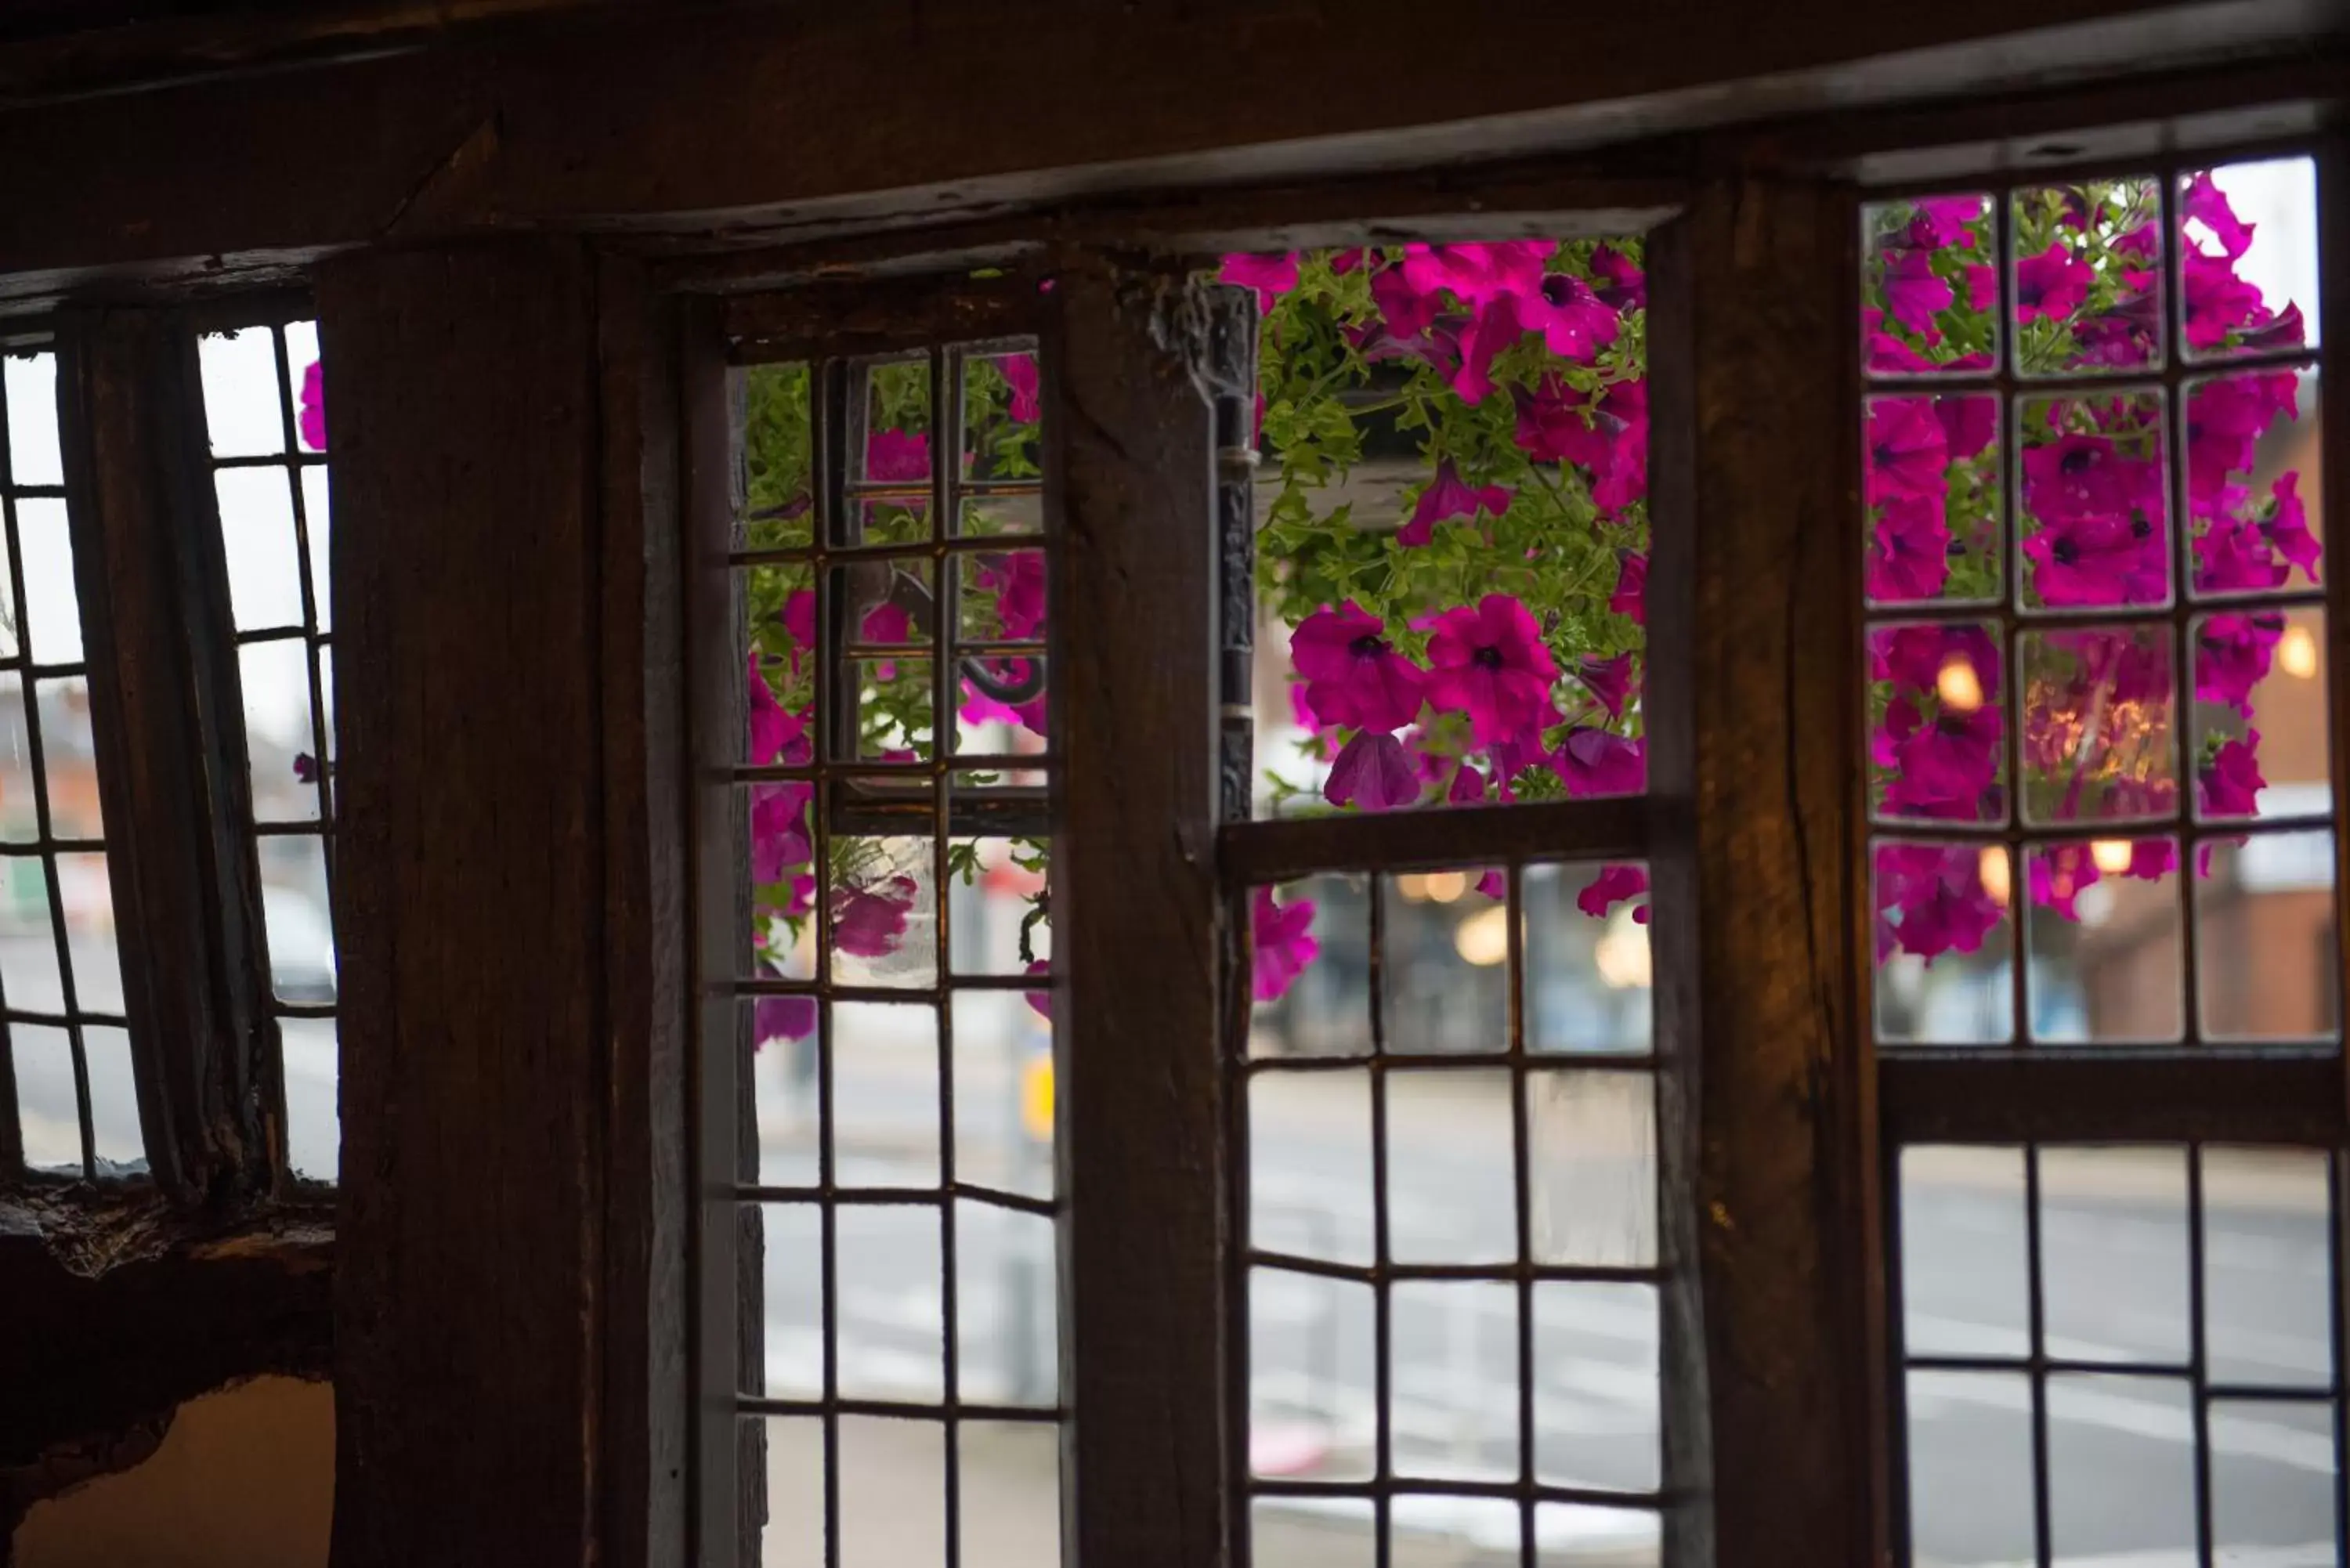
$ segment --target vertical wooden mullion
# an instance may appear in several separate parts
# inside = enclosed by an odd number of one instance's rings
[[[726,556],[733,517],[732,380],[716,312],[706,300],[685,301],[679,361],[686,545],[687,682],[694,711],[691,801],[695,875],[695,1048],[689,1053],[696,1107],[692,1149],[696,1320],[691,1366],[695,1538],[688,1560],[714,1568],[756,1560],[756,1529],[746,1517],[738,1414],[743,1291],[757,1283],[760,1259],[743,1247],[734,1192],[742,1173],[738,1133],[748,1086],[741,1081],[741,1009],[725,987],[743,950],[738,881],[748,861],[744,823],[726,775],[727,740],[743,732],[741,681],[734,678],[743,604]]]
[[[1666,1182],[1665,1425],[1668,1563],[1730,1568],[1858,1568],[1882,1559],[1883,1477],[1870,1440],[1882,1368],[1869,1293],[1876,1233],[1870,1090],[1857,1023],[1858,968],[1867,952],[1853,895],[1861,850],[1857,801],[1856,212],[1849,192],[1826,183],[1765,176],[1713,179],[1651,242],[1654,556],[1648,579],[1652,792],[1658,818],[1656,954]]]
[[[1212,850],[1216,809],[1216,485],[1213,419],[1202,385],[1216,298],[1202,286],[1089,262],[1060,276],[1045,341],[1048,526],[1057,533],[1051,653],[1056,774],[1055,962],[1065,968],[1055,1014],[1063,1331],[1065,1563],[1139,1568],[1203,1568],[1227,1557],[1223,1140],[1217,1050],[1219,920]]]
[[[60,426],[118,940],[144,1142],[158,1183],[184,1199],[227,1200],[268,1190],[284,1168],[282,1063],[269,994],[239,675],[222,539],[209,467],[195,336],[179,317],[151,310],[68,312],[59,323]]]

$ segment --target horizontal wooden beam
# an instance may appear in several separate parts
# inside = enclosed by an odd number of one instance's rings
[[[2028,1141],[2205,1140],[2338,1145],[2350,1136],[2340,1055],[2332,1050],[2250,1052],[2207,1049],[2156,1054],[2118,1050],[2042,1050],[1886,1054],[1877,1064],[1879,1106],[1886,1146],[1931,1142],[2001,1143]]]
[[[1475,71],[1426,70],[1397,90],[1396,44],[1428,26],[1424,6],[1379,0],[1335,10],[1322,0],[1230,0],[1103,7],[1090,0],[1008,0],[957,6],[873,0],[854,8],[748,4],[712,8],[682,26],[667,6],[612,5],[550,26],[486,29],[444,46],[72,102],[34,100],[94,85],[51,63],[1,55],[0,225],[5,296],[31,300],[110,281],[103,269],[164,269],[192,278],[371,242],[555,225],[690,234],[733,241],[807,228],[942,222],[1123,191],[1168,191],[1543,154],[1820,109],[1947,97],[2231,54],[2302,50],[2314,26],[2302,0],[2235,0],[2220,6],[2078,0],[2054,27],[2039,0],[1988,0],[1966,10],[1839,0],[1794,12],[1669,0],[1578,14],[1571,32],[1577,57],[1605,68],[1560,69],[1547,12],[1507,0],[1468,0],[1445,14],[1445,54],[1479,62]],[[135,60],[126,67],[145,86],[168,67]]]
[[[1641,858],[1648,850],[1656,805],[1642,797],[1628,796],[1478,808],[1306,817],[1227,825],[1220,834],[1219,867],[1226,886],[1240,888],[1273,883],[1328,870],[1390,870],[1485,865],[1547,858],[1603,859]]]

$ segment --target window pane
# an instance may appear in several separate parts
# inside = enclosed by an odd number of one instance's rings
[[[1506,1283],[1479,1282],[1402,1282],[1390,1286],[1390,1438],[1396,1473],[1415,1477],[1489,1480],[1514,1479],[1519,1469],[1518,1426],[1517,1292]]]
[[[2061,1375],[2047,1379],[2048,1490],[2052,1552],[2061,1561],[2135,1552],[2152,1560],[2194,1561],[2197,1529],[2190,1385],[2181,1379]]]
[[[1251,1509],[1251,1562],[1258,1568],[1375,1568],[1377,1532],[1375,1507],[1368,1500],[1260,1497]]]
[[[2222,1385],[2326,1386],[2333,1372],[2330,1250],[2331,1215],[2327,1155],[2314,1150],[2206,1147],[2202,1151],[2204,1351],[2208,1378]]]
[[[2178,178],[2177,198],[2183,279],[2186,358],[2212,359],[2316,345],[2320,342],[2316,173],[2313,159],[2301,156],[2184,171]]]
[[[229,333],[204,335],[198,343],[207,428],[214,458],[273,455],[285,452],[284,421],[275,336],[268,327],[250,327]]]
[[[836,1184],[852,1187],[935,1187],[940,1182],[940,1096],[937,1010],[933,1005],[839,1002],[831,1009],[831,1120]]]
[[[1940,370],[1987,371],[1994,361],[1999,335],[1998,285],[1991,196],[1979,193],[1952,193],[1863,206],[1864,266],[1861,317],[1865,364],[1873,376],[1887,377]]]
[[[1659,1329],[1658,1293],[1654,1286],[1605,1283],[1542,1283],[1534,1287],[1536,1478],[1546,1484],[1651,1492],[1660,1485]]]
[[[1249,1271],[1250,1465],[1253,1475],[1334,1480],[1364,1480],[1373,1474],[1378,1418],[1374,1288],[1367,1284],[1261,1266]]]
[[[957,991],[952,1001],[955,1138],[955,1174],[959,1182],[1046,1199],[1054,1192],[1054,1070],[1051,1022],[1038,1010],[1048,999],[1044,992],[990,991]]]
[[[840,1481],[840,1568],[920,1568],[946,1563],[944,1428],[940,1423],[845,1417],[838,1420]]]
[[[214,480],[229,580],[234,625],[240,631],[301,626],[304,622],[303,566],[297,545],[291,484],[296,482],[287,471],[273,467],[241,467],[217,471]]]
[[[1060,1437],[1050,1422],[964,1421],[960,1424],[961,1505],[960,1561],[969,1568],[1053,1568],[1061,1562]]]
[[[1869,398],[1865,406],[1865,496],[1869,524],[1866,579],[1868,598],[1877,604],[1997,601],[2002,594],[2002,484],[1998,398],[1981,393]]]
[[[2214,1400],[2208,1417],[2212,1449],[2211,1527],[2215,1561],[2221,1563],[2279,1562],[2332,1563],[2337,1542],[2334,1418],[2331,1402],[2240,1401]]]
[[[2151,178],[2137,177],[2020,189],[2012,198],[2011,281],[2016,370],[2025,376],[2108,373],[2160,362],[2166,344],[2162,281],[2163,260],[2158,182]]]
[[[1257,289],[1261,308],[1257,568],[1256,693],[1259,815],[1467,805],[1638,793],[1646,784],[1643,681],[1648,426],[1645,349],[1647,297],[1641,241],[1617,239],[1395,246],[1227,257],[1220,276]]]
[[[70,1036],[64,1029],[12,1021],[7,1026],[25,1160],[29,1169],[80,1171],[84,1160]]]
[[[1341,1262],[1367,1264],[1373,1262],[1372,1085],[1368,1070],[1301,1073],[1259,1072],[1248,1079],[1250,1245],[1257,1249]],[[1391,1085],[1389,1136],[1407,1150],[1407,1168],[1426,1136],[1413,1128],[1398,1133]],[[1406,1222],[1415,1236],[1424,1225],[1423,1212],[1413,1207]],[[1399,1192],[1391,1207],[1409,1208],[1405,1195]]]
[[[2021,1374],[1911,1372],[1906,1376],[1908,1481],[1911,1559],[1918,1563],[2021,1563],[2035,1560],[2031,1384]]]
[[[1648,1073],[1564,1070],[1528,1073],[1526,1096],[1532,1243],[1535,1259],[1548,1264],[1650,1266],[1657,1259],[1657,1183],[1655,1081]]]
[[[53,352],[24,356],[9,355],[0,359],[0,372],[5,372],[5,396],[8,411],[6,437],[11,482],[16,485],[62,485],[63,476],[57,422],[56,385],[57,361]]]
[[[1401,1054],[1499,1053],[1508,1048],[1508,920],[1502,874],[1482,867],[1384,877],[1383,1011],[1386,1049]]]
[[[2184,1021],[2178,843],[2169,837],[2114,837],[2038,844],[2026,851],[2030,888],[2028,977],[2035,1039],[2051,1044],[2172,1043],[2179,1037]]]
[[[2324,1038],[2338,1029],[2339,964],[2334,943],[2333,836],[2327,832],[2262,835],[2206,843],[2196,880],[2195,911],[2201,1027],[2207,1038],[2251,1041]]]
[[[1389,1250],[1394,1259],[1411,1262],[1505,1262],[1518,1253],[1511,1075],[1507,1070],[1399,1071],[1387,1075],[1387,1156]]]
[[[1638,864],[1530,866],[1523,874],[1521,898],[1525,918],[1523,996],[1527,1049],[1536,1052],[1640,1054],[1651,1049],[1653,1016],[1647,867]]]
[[[1051,1217],[965,1200],[955,1204],[959,1385],[963,1400],[993,1405],[1050,1407],[1059,1399],[1057,1241]]]
[[[2322,816],[2332,810],[2325,665],[2326,627],[2322,609],[2249,609],[2199,618],[2192,630],[2196,731],[2189,743],[2196,771],[2195,812],[2204,820]]]
[[[1879,841],[1872,848],[1872,878],[1878,971],[1874,994],[1877,1039],[1888,1044],[1999,1044],[2012,1039],[2014,1028],[2011,906],[2014,879],[2010,848],[1998,843]]]
[[[2069,1360],[2146,1363],[2184,1367],[2189,1356],[2189,1251],[2185,1149],[2178,1147],[2045,1147],[2039,1152],[2040,1242],[2045,1343],[2049,1355]]]
[[[1906,1147],[1900,1155],[1899,1241],[1903,1343],[1907,1354],[2024,1357],[2030,1351],[2029,1291],[2023,1149],[2011,1147]]]
[[[1371,1049],[1371,966],[1368,879],[1359,876],[1333,875],[1302,879],[1279,889],[1258,889],[1252,901],[1252,978],[1254,1006],[1249,1048],[1252,1055],[1347,1056],[1368,1054]]]
[[[21,556],[26,607],[25,643],[29,657],[36,664],[55,666],[78,662],[85,657],[67,504],[61,500],[26,498],[16,503],[17,541]]]

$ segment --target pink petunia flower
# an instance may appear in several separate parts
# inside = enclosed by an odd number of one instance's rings
[[[1352,805],[1363,811],[1377,812],[1416,805],[1420,793],[1419,776],[1400,742],[1391,734],[1377,729],[1363,729],[1347,742],[1335,760],[1323,794],[1335,805]]]
[[[1011,418],[1017,423],[1035,423],[1041,418],[1040,375],[1035,357],[1031,352],[1006,356],[995,362],[1010,389],[1009,411]]]
[[[1430,671],[1425,694],[1438,708],[1468,713],[1474,734],[1481,744],[1503,740],[1529,726],[1547,708],[1549,690],[1558,672],[1533,616],[1516,597],[1503,594],[1488,594],[1474,608],[1461,607],[1441,612],[1429,643]]]
[[[1576,896],[1577,909],[1593,918],[1606,918],[1615,905],[1647,892],[1650,887],[1647,871],[1637,866],[1616,864],[1605,866],[1596,877]],[[1644,904],[1632,910],[1634,922],[1643,925],[1649,923],[1650,906]]]
[[[1548,758],[1551,768],[1565,784],[1569,795],[1575,797],[1637,794],[1646,788],[1645,744],[1598,728],[1577,726],[1572,729]]]
[[[2074,260],[2062,243],[2054,243],[2042,254],[2018,261],[2015,281],[2018,322],[2027,324],[2040,318],[2061,322],[2081,306],[2096,275],[2092,265]]]
[[[1284,995],[1300,972],[1318,956],[1319,942],[1310,932],[1316,904],[1302,898],[1284,905],[1277,903],[1272,888],[1259,888],[1253,901],[1251,924],[1253,994],[1258,1002],[1273,1002]]]
[[[1898,323],[1912,331],[1929,337],[1935,332],[1934,317],[1954,304],[1955,295],[1949,283],[1932,271],[1929,254],[1922,250],[1903,248],[1884,251],[1884,289],[1887,311]]]
[[[868,480],[884,483],[905,483],[926,479],[930,472],[930,448],[927,435],[898,429],[887,429],[872,431],[867,441],[866,473]]]
[[[894,952],[906,935],[909,916],[919,890],[914,879],[899,874],[867,888],[843,888],[835,890],[832,901],[833,940],[837,950],[854,957],[871,959],[883,957]]]
[[[1292,666],[1307,680],[1305,699],[1321,722],[1388,732],[1411,722],[1418,715],[1427,678],[1418,667],[1393,648],[1384,635],[1385,622],[1350,599],[1336,610],[1326,607],[1305,618],[1291,634]]]
[[[1645,585],[1648,558],[1646,553],[1626,549],[1619,551],[1619,579],[1608,601],[1608,609],[1613,613],[1626,616],[1637,623],[1645,624]]]
[[[1261,310],[1269,311],[1280,296],[1297,288],[1300,279],[1299,257],[1295,252],[1275,255],[1231,254],[1224,257],[1217,280],[1256,289]]]
[[[1576,679],[1613,718],[1620,718],[1629,695],[1632,656],[1627,653],[1605,659],[1586,656],[1581,659],[1575,672]]]
[[[314,360],[305,369],[299,398],[298,435],[303,446],[313,451],[325,451],[327,444],[327,431],[323,402],[322,361]]]
[[[2197,778],[2199,808],[2205,816],[2256,816],[2258,794],[2268,784],[2256,761],[2259,732],[2248,730],[2243,739],[2230,739],[2220,745],[2211,758],[2199,769]]]
[[[776,1041],[795,1042],[814,1033],[817,1023],[817,1006],[815,997],[803,995],[761,996],[754,1006],[754,1048]]]
[[[1879,398],[1868,404],[1865,495],[1871,505],[1898,498],[1941,499],[1947,492],[1947,472],[1950,457],[1948,437],[1931,398]]]
[[[1497,518],[1505,512],[1513,497],[1512,490],[1500,485],[1471,486],[1462,480],[1451,459],[1440,462],[1436,474],[1418,497],[1407,524],[1397,534],[1399,543],[1411,547],[1431,544],[1433,524],[1459,517],[1473,518],[1480,511]]]

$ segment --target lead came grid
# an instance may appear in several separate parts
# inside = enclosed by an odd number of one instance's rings
[[[111,934],[111,907],[57,425],[56,357],[44,351],[7,358],[0,385],[0,522],[5,520],[5,597],[0,597],[0,1179],[36,1171],[61,1171],[88,1179],[138,1168],[143,1160],[119,965]]]
[[[2322,1043],[2336,1032],[2338,982],[2309,950],[2293,970],[2309,1004],[2284,1017],[2227,983],[2239,952],[2198,953],[2217,910],[2247,884],[2331,888],[2334,855],[2323,669],[2327,633],[2314,548],[2291,520],[2316,528],[2318,355],[2283,322],[2220,337],[2199,313],[2196,354],[2182,357],[2180,301],[2212,288],[2203,223],[2205,169],[2170,167],[2148,174],[1915,198],[1865,210],[1868,287],[1863,335],[1871,385],[1866,410],[1872,877],[1880,952],[1876,1026],[1882,1044]],[[2060,966],[2101,910],[2151,930],[2154,954],[2139,1002],[2094,1023],[2062,1003]],[[2091,255],[2126,283],[2116,341],[2067,348],[2054,323],[2079,298]],[[1978,996],[1938,1013],[1913,1006],[1934,961],[1970,972]],[[2221,421],[2259,421],[2270,441],[2248,459],[2231,452]],[[1915,257],[1982,256],[1922,280]],[[1905,309],[1939,344],[1895,336]],[[2274,706],[2295,716],[2260,733],[2256,715]],[[2273,448],[2291,441],[2297,453],[2272,480]]]
[[[734,373],[738,436],[733,571],[747,702],[730,748],[740,906],[730,998],[742,1084],[737,1243],[746,1256],[739,1340],[744,1535],[766,1563],[940,1563],[985,1568],[1058,1556],[1057,1383],[1048,903],[1046,568],[1034,342],[1013,340],[943,346],[905,356],[751,366]]]
[[[1913,197],[1865,210],[1870,726],[1877,1046],[1891,1056],[1953,1046],[2339,1049],[2316,407],[2322,353],[2285,292],[2315,305],[2314,169],[2307,158]],[[1919,1563],[2350,1561],[2344,1531],[2340,1153],[2186,1142],[2126,1146],[1910,1144],[1898,1149],[1892,1309],[1900,1556]],[[2095,269],[2116,268],[2121,288],[2084,310]],[[2239,228],[2229,192],[2262,202],[2260,223]],[[2144,462],[2144,489],[2116,504],[2132,471],[2114,457]]]
[[[244,732],[275,1012],[284,1052],[289,1165],[296,1176],[332,1180],[338,1165],[336,1006],[338,978],[332,928],[335,804],[331,605],[326,415],[316,323],[296,318],[203,335],[198,344],[208,441],[243,694]]]
[[[1246,1158],[1234,1161],[1233,1224],[1243,1241],[1246,1438],[1251,1553],[1256,1568],[1327,1562],[1411,1563],[1426,1551],[1476,1551],[1478,1562],[1656,1561],[1660,1543],[1656,1091],[1646,934],[1645,874],[1639,867],[1515,863],[1388,875],[1334,872],[1251,892],[1232,917],[1251,933],[1256,1014],[1226,1051],[1228,1089]]]

